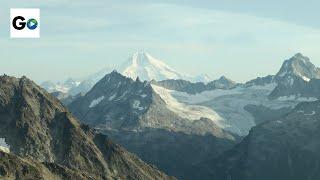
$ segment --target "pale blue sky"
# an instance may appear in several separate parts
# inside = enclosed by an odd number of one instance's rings
[[[5,73],[17,76],[26,75],[38,82],[46,80],[63,80],[69,77],[82,77],[98,71],[104,67],[119,65],[129,57],[134,51],[145,51],[157,58],[164,60],[167,64],[181,72],[192,75],[206,73],[215,78],[224,75],[234,80],[242,82],[256,77],[275,73],[280,68],[282,61],[299,52],[309,56],[314,64],[320,65],[320,52],[318,48],[320,44],[320,14],[318,10],[320,3],[316,1],[272,0],[267,1],[259,0],[166,0],[156,1],[138,0],[134,1],[124,0],[104,0],[46,0],[7,0],[0,2],[0,73]],[[9,8],[37,7],[41,9],[41,39],[9,39]]]

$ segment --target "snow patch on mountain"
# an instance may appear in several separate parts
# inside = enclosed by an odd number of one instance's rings
[[[312,116],[316,114],[316,112],[314,111],[310,112],[312,113],[307,113],[303,115],[309,116]]]
[[[105,97],[103,96],[100,97],[94,100],[90,103],[89,108],[92,108],[99,104],[101,101],[105,99]]]
[[[318,100],[316,99],[318,98],[310,97],[302,97],[299,95],[292,95],[288,96],[282,96],[277,98],[276,100],[279,101],[291,101],[306,102],[310,102]]]
[[[111,101],[115,99],[117,95],[117,93],[115,93],[109,97],[108,100]]]
[[[10,147],[6,142],[5,138],[0,138],[0,151],[7,152],[5,153],[10,153]]]
[[[200,82],[207,83],[211,81],[212,81],[212,79],[209,75],[205,74],[202,74],[198,75],[192,78],[189,78],[191,82]]]
[[[132,107],[135,109],[137,109],[141,111],[144,110],[144,109],[145,108],[140,106],[141,102],[138,100],[134,100]]]
[[[310,79],[304,76],[301,76],[303,80],[309,82],[310,80]]]
[[[67,93],[70,89],[64,86],[59,85],[55,85],[55,87],[51,88],[52,89],[48,92],[52,91],[51,92],[59,91],[60,92]]]
[[[306,112],[302,110],[298,110],[300,111],[297,111],[297,113],[301,113],[305,115],[306,116],[312,116],[316,114],[316,111],[311,111],[311,113],[304,113]]]

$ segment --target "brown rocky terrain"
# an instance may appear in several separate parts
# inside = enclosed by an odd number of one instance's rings
[[[107,136],[99,134],[85,125],[81,125],[75,117],[55,98],[26,77],[17,78],[6,76],[0,76],[0,137],[5,139],[10,148],[10,154],[0,153],[0,177],[8,179],[173,179],[155,168],[145,163],[141,160],[121,147],[113,143]]]

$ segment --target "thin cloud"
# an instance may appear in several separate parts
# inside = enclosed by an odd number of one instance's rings
[[[314,48],[319,46],[320,38],[320,29],[300,25],[272,18],[259,17],[251,14],[187,6],[176,4],[152,3],[134,3],[127,1],[108,1],[108,5],[104,2],[95,0],[90,2],[81,0],[71,7],[68,1],[57,1],[53,3],[42,2],[38,4],[42,7],[42,32],[41,37],[38,41],[28,40],[13,40],[8,38],[0,41],[0,46],[4,52],[1,59],[10,59],[10,61],[17,62],[21,59],[36,59],[46,61],[48,74],[53,79],[71,76],[69,72],[59,72],[58,77],[50,67],[60,61],[64,66],[69,67],[79,66],[74,58],[84,61],[90,58],[90,62],[80,68],[75,68],[78,72],[73,74],[83,74],[89,71],[83,68],[93,69],[107,63],[114,65],[121,63],[132,51],[143,50],[162,56],[165,61],[179,70],[189,74],[206,73],[218,76],[222,74],[228,75],[238,81],[244,81],[259,75],[266,75],[276,70],[282,60],[293,54],[297,51],[301,51],[314,58],[313,62],[320,65],[320,53]],[[7,69],[1,69],[6,62],[0,60],[0,71],[14,72],[17,68],[13,65],[6,65]],[[240,71],[252,63],[255,63],[256,68],[247,73]],[[31,72],[32,68],[27,69],[33,77],[41,79],[36,72]],[[236,66],[231,66],[236,60],[242,62]],[[8,30],[1,29],[0,34],[5,34]],[[197,69],[193,68],[196,62],[200,62]],[[21,53],[12,53],[17,47]],[[52,56],[49,54],[58,52],[59,56]],[[260,62],[269,62],[264,65]],[[32,50],[37,51],[35,55]],[[3,11],[0,15],[6,14]],[[40,2],[34,0],[33,3]],[[60,58],[56,60],[52,57]]]

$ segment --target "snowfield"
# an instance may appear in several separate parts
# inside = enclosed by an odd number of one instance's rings
[[[155,80],[176,79],[181,79],[186,78],[182,75],[161,61],[151,56],[150,54],[146,53],[134,53],[132,57],[119,68],[122,73],[122,74],[135,80],[138,76],[141,80],[146,81],[144,80],[150,81],[154,79]]]
[[[292,108],[301,102],[308,101],[315,101],[315,98],[287,97],[283,97],[273,100],[268,99],[268,96],[276,86],[275,82],[262,86],[240,87],[228,90],[216,89],[218,90],[207,91],[193,95],[188,93],[170,90],[153,85],[154,89],[168,105],[168,108],[175,112],[180,116],[190,119],[198,119],[201,117],[205,117],[212,120],[225,129],[242,136],[247,135],[252,127],[256,125],[252,115],[244,109],[245,106],[250,105],[262,105],[271,109],[278,109],[286,107]]]
[[[178,102],[177,99],[172,96],[172,93],[176,91],[174,91],[166,89],[165,88],[154,85],[152,85],[153,88],[158,95],[164,100],[167,105],[167,108],[174,112],[181,117],[192,121],[201,119],[202,118],[207,118],[211,120],[216,123],[219,127],[224,128],[226,127],[226,124],[224,124],[223,118],[220,117],[218,113],[217,113],[213,110],[207,107],[203,106],[185,104],[185,103]]]

